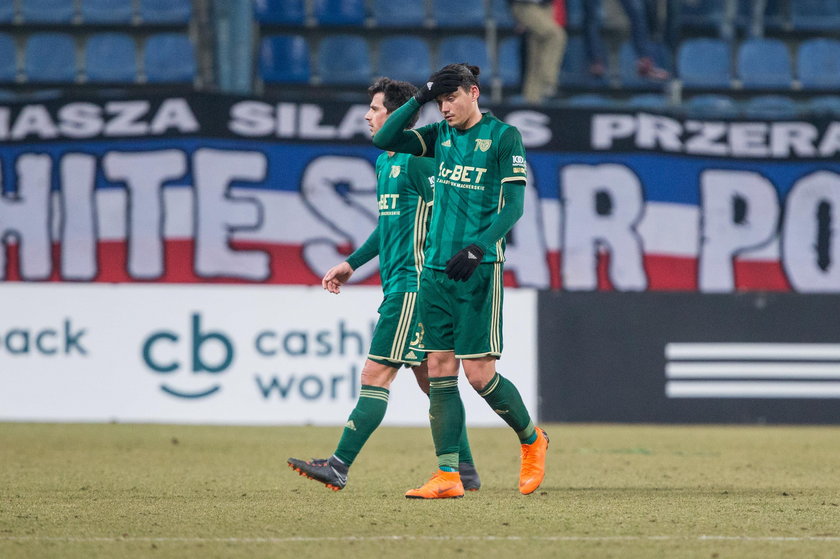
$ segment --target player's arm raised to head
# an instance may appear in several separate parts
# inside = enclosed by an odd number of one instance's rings
[[[421,106],[416,99],[411,98],[391,114],[378,132],[374,135],[373,140],[374,145],[384,150],[421,156],[429,156],[430,152],[427,140],[418,130],[409,130],[405,129]]]

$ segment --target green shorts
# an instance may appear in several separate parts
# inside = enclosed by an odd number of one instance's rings
[[[424,267],[421,274],[418,309],[419,321],[416,333],[410,348],[427,352],[454,351],[456,358],[471,358],[487,356],[500,357],[503,349],[502,326],[503,280],[503,263],[483,263],[466,282],[450,280],[443,271]]]
[[[410,349],[409,345],[417,324],[417,315],[416,311],[417,293],[413,292],[387,294],[378,310],[379,318],[374,330],[368,358],[377,363],[397,368],[404,366],[419,366],[425,357],[425,352]]]

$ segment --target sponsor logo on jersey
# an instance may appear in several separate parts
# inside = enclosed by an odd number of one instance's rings
[[[476,145],[474,151],[480,150],[482,152],[487,152],[492,144],[492,140],[488,139],[475,139]]]
[[[451,139],[444,140],[446,141],[441,142],[441,146],[444,147],[451,147]]]
[[[525,166],[525,157],[521,155],[515,155],[513,156],[512,157],[512,165],[517,166]]]
[[[396,210],[400,194],[380,194],[378,202],[378,207],[380,211],[382,215],[382,211],[389,210]]]
[[[417,359],[417,355],[413,352],[415,351],[409,351],[411,352],[407,353],[405,357],[408,359]]]
[[[396,178],[400,175],[401,169],[401,167],[397,165],[392,165],[390,171],[390,175],[388,175],[392,178]]]

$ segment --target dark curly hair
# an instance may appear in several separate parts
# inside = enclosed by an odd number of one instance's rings
[[[416,94],[419,90],[413,85],[404,81],[392,80],[386,77],[378,77],[368,89],[369,96],[372,98],[378,93],[383,93],[383,105],[389,114],[401,106]],[[412,128],[416,124],[419,115],[415,115],[412,120],[407,124],[408,128]]]

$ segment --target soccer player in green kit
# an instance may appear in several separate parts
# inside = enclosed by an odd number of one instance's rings
[[[464,413],[457,385],[460,361],[470,384],[517,434],[521,442],[520,493],[531,494],[544,480],[548,437],[542,429],[534,425],[515,385],[496,372],[496,362],[502,351],[502,329],[503,269],[505,236],[523,213],[526,178],[525,154],[519,130],[478,109],[479,68],[465,64],[451,64],[432,75],[419,92],[395,112],[374,136],[373,143],[382,149],[434,158],[437,170],[434,203],[418,297],[419,323],[411,349],[427,351],[430,381],[430,421],[440,470],[424,485],[406,492],[406,498],[450,498],[464,496],[463,478],[459,473],[458,442]],[[406,130],[423,103],[435,100],[445,120],[413,130]]]
[[[336,491],[345,488],[349,468],[365,443],[384,417],[388,402],[389,388],[401,366],[411,366],[422,391],[429,393],[428,367],[424,361],[424,352],[408,348],[417,322],[416,303],[419,278],[423,263],[429,213],[433,199],[434,161],[401,153],[383,152],[376,161],[377,190],[379,213],[377,226],[365,242],[344,261],[330,269],[322,279],[322,286],[331,293],[338,294],[341,287],[360,266],[379,255],[384,300],[379,309],[380,318],[375,328],[368,357],[363,368],[359,398],[349,417],[335,452],[330,458],[306,460],[288,458],[289,466],[304,476],[322,483]],[[418,92],[410,83],[378,78],[368,90],[371,101],[365,117],[374,135],[394,111]],[[481,484],[473,462],[463,420],[458,445],[459,462],[466,490],[478,490]],[[416,121],[416,116],[407,123],[411,127]]]

